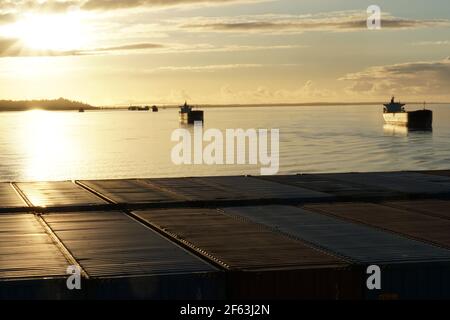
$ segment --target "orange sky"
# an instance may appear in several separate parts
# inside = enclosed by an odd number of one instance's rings
[[[371,31],[366,28],[366,8],[371,2],[363,0],[246,0],[138,0],[8,1],[0,0],[0,99],[31,99],[64,97],[97,105],[110,105],[136,103],[179,103],[189,99],[193,103],[283,103],[321,101],[368,101],[387,100],[392,93],[404,100],[450,101],[450,53],[450,6],[448,1],[433,0],[425,3],[418,0],[378,1],[383,11],[381,31]]]

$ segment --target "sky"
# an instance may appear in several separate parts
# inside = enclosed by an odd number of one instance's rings
[[[450,1],[443,0],[216,0],[0,0],[0,100],[49,99],[62,97],[101,106],[137,104],[179,104],[187,100],[193,104],[233,104],[386,101],[394,94],[402,101],[423,101],[450,102]],[[375,4],[381,8],[381,30],[367,29],[367,7]]]

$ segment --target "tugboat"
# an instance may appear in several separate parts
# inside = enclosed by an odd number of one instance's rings
[[[188,105],[186,101],[185,103],[182,107],[181,105],[180,108],[179,115],[180,123],[185,124],[193,124],[196,122],[203,122],[204,120],[204,112],[200,110],[196,110],[194,111],[192,106]]]
[[[405,104],[400,103],[395,101],[395,97],[392,97],[390,104],[384,104],[384,111],[383,115],[385,123],[392,125],[402,126],[406,127],[410,129],[415,129],[430,130],[432,127],[433,117],[433,113],[431,110],[427,110],[424,103],[424,110],[410,111],[405,111]]]

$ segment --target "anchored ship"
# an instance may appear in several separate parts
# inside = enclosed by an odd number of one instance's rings
[[[433,111],[425,109],[425,103],[423,110],[411,111],[405,111],[405,104],[400,103],[395,101],[395,97],[392,97],[390,104],[384,104],[384,111],[383,116],[386,123],[391,125],[404,126],[411,129],[431,129],[433,120]]]
[[[179,116],[180,120],[180,123],[187,124],[193,124],[196,122],[203,122],[204,120],[204,112],[200,110],[193,110],[193,106],[188,105],[186,101],[183,106],[180,106]]]

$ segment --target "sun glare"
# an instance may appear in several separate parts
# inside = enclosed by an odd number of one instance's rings
[[[71,50],[78,49],[84,45],[86,41],[86,37],[80,16],[76,13],[68,13],[61,15],[28,15],[14,25],[12,33],[28,48],[36,50]]]

